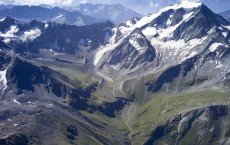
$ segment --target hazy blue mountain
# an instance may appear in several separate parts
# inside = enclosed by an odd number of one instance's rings
[[[226,10],[228,11],[221,12],[220,15],[221,15],[226,19],[229,21],[230,21],[230,10]]]
[[[100,19],[106,19],[110,20],[115,23],[118,24],[125,21],[132,19],[134,17],[140,17],[143,15],[121,5],[116,5],[98,4],[87,3],[85,4],[81,4],[78,6],[70,8],[73,10],[76,10],[85,15],[87,15]]]
[[[51,8],[40,6],[28,6],[24,5],[26,6],[14,6],[10,8],[2,9],[0,9],[0,17],[3,18],[7,16],[12,17],[19,20],[26,21],[36,20],[39,21],[51,21],[63,24],[68,24],[80,26],[85,25],[96,23],[101,21],[101,20],[88,16],[82,14],[76,11],[70,12],[66,10],[60,8],[54,7],[55,8],[49,7]]]

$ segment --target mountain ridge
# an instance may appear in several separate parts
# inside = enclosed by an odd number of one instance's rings
[[[173,24],[174,22],[169,21],[169,19],[174,19],[175,15],[171,18],[170,18],[170,14],[175,13],[176,15],[181,17],[179,12],[181,11],[181,5],[170,6],[173,8],[178,8],[173,12],[170,7],[169,7],[158,12],[158,14],[154,14],[150,16],[144,17],[137,21],[134,25],[130,24],[130,20],[117,28],[117,32],[113,34],[118,34],[121,40],[130,40],[129,35],[131,35],[136,29],[140,29],[139,32],[143,33],[145,37],[140,40],[144,41],[145,40],[151,42],[152,47],[156,49],[155,51],[162,54],[156,55],[155,64],[150,64],[156,67],[166,66],[172,64],[170,65],[174,65],[182,63],[188,59],[200,54],[203,55],[203,51],[207,51],[208,47],[211,52],[215,51],[219,45],[223,43],[222,47],[229,47],[228,37],[224,34],[230,32],[226,28],[229,23],[219,16],[210,11],[207,7],[200,3],[196,7],[192,7],[194,10],[183,12],[185,17],[184,19],[180,18],[177,24]],[[115,44],[108,44],[112,46],[108,51],[109,52],[104,52],[109,59],[117,49],[116,42],[117,40],[112,40]],[[207,42],[203,42],[207,40],[207,37],[214,37],[210,34],[219,35],[219,38],[220,44],[217,43]],[[103,54],[98,55],[96,54],[94,65],[98,66],[102,69],[103,63],[98,64],[99,58],[103,60]],[[158,24],[162,24],[161,19],[168,23],[166,26],[157,26]],[[117,67],[116,70],[123,70],[120,63],[118,66],[112,66],[112,68]],[[131,58],[131,61],[135,61],[130,56],[126,54],[127,58]],[[172,60],[166,60],[170,54]],[[127,61],[123,59],[123,63],[127,65]],[[147,23],[143,23],[140,21],[147,21]],[[132,69],[128,69],[128,73],[130,70],[132,73]],[[174,48],[170,47],[173,43]],[[157,63],[161,61],[162,65]],[[117,37],[118,36],[114,36],[113,39]],[[139,45],[143,47],[142,43]],[[134,48],[138,49],[136,45]],[[133,70],[134,72],[139,68]],[[111,52],[110,56],[107,55]],[[153,27],[151,23],[154,23]],[[138,55],[141,55],[140,51]],[[177,60],[175,61],[175,55]],[[103,50],[101,49],[98,53]],[[205,16],[207,15],[211,18]],[[170,26],[172,24],[175,26]],[[183,54],[182,56],[177,56],[180,55]],[[182,51],[184,48],[184,52]],[[145,68],[147,67],[143,65]],[[176,62],[172,63],[174,61]]]
[[[140,14],[131,9],[127,8],[120,4],[116,5],[101,4],[97,4],[87,3],[85,4],[81,4],[78,6],[71,8],[74,10],[76,10],[86,15],[87,15],[101,19],[108,19],[117,24],[121,23],[122,22],[126,21],[134,17],[140,17],[143,15],[141,14]]]
[[[85,15],[81,14],[81,13],[76,11],[70,12],[66,10],[56,7],[52,8],[48,8],[41,6],[31,6],[23,5],[21,6],[12,6],[12,7],[0,10],[0,17],[3,18],[6,16],[12,17],[16,19],[18,19],[22,21],[30,21],[34,20],[41,21],[52,21],[63,24],[65,23],[68,24],[81,26],[83,25],[87,25],[104,21]]]

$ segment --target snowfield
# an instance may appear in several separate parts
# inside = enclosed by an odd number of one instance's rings
[[[41,35],[41,30],[37,28],[36,29],[27,31],[25,31],[23,36],[21,38],[24,42],[29,41],[27,40],[32,41]]]
[[[210,52],[214,52],[219,46],[224,45],[220,43],[213,43],[209,48]]]
[[[0,36],[5,38],[18,37],[14,35],[18,32],[19,32],[19,28],[18,27],[14,25],[15,26],[11,26],[10,28],[7,32],[3,33],[0,32]]]
[[[14,25],[12,26],[11,26],[9,30],[4,33],[2,32],[0,32],[0,37],[3,37],[4,39],[3,41],[6,43],[11,43],[9,42],[13,39],[17,39],[21,40],[25,42],[29,40],[30,41],[32,41],[38,37],[42,34],[40,29],[36,28],[32,30],[25,31],[23,34],[24,35],[19,36],[16,34],[20,31],[19,30],[18,26]]]

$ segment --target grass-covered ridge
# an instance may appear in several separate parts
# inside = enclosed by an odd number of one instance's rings
[[[137,110],[135,119],[133,121],[133,127],[134,133],[133,135],[135,144],[143,144],[149,136],[151,132],[157,125],[161,124],[169,118],[182,113],[193,109],[205,107],[213,105],[227,105],[230,97],[226,92],[224,92],[217,90],[207,90],[205,91],[190,92],[175,94],[164,95],[160,95],[152,96],[150,99],[146,104],[139,105],[136,102],[136,106]]]

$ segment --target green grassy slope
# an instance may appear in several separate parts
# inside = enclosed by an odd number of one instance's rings
[[[212,105],[224,105],[228,104],[229,99],[230,95],[227,94],[227,93],[216,90],[205,90],[207,91],[194,92],[190,92],[177,94],[161,95],[152,96],[146,104],[140,105],[136,102],[137,113],[132,125],[134,132],[133,136],[135,144],[140,144],[144,143],[149,136],[152,130],[158,125],[163,123],[163,122],[171,117],[179,114],[193,109],[198,108],[204,107]]]

